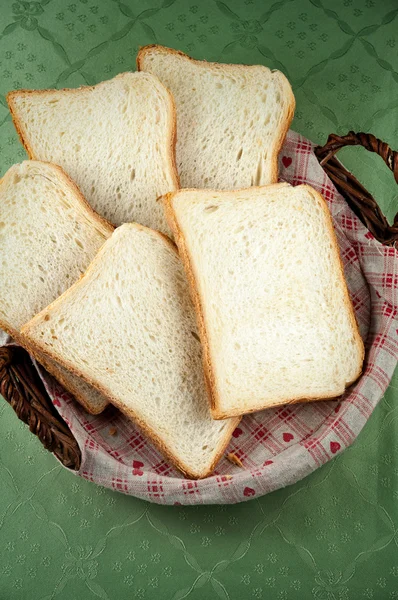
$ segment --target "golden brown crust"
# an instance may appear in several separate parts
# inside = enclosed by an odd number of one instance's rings
[[[190,191],[198,191],[191,189],[184,189],[177,192],[166,194],[163,198],[167,220],[173,232],[187,276],[197,316],[198,327],[203,348],[204,366],[210,401],[212,417],[216,420],[221,420],[243,415],[277,406],[302,402],[326,400],[336,398],[336,394],[319,397],[311,396],[300,397],[289,400],[277,400],[259,404],[243,412],[240,408],[223,411],[220,406],[218,391],[212,365],[211,353],[204,315],[204,309],[196,282],[194,271],[190,254],[187,247],[184,236],[178,222],[172,203],[174,196]],[[327,220],[328,231],[338,257],[339,271],[341,280],[345,290],[345,303],[361,357],[356,375],[351,382],[346,382],[345,390],[356,381],[361,374],[364,357],[364,345],[358,327],[347,286],[337,240],[333,225],[332,218],[324,198],[309,185],[302,185],[295,188],[306,188],[312,194],[314,198],[318,198]],[[286,183],[277,183],[270,186],[263,186],[266,190],[282,188],[291,185]],[[206,194],[216,193],[220,195],[230,194],[230,191],[211,190],[205,189]],[[261,186],[232,191],[232,193],[247,192],[261,188]]]
[[[170,169],[173,175],[174,185],[177,190],[181,188],[179,174],[177,169],[176,156],[177,134],[177,116],[175,103],[174,98],[170,91],[166,88],[167,93],[171,104],[172,119],[170,135],[169,157],[170,161]]]
[[[26,151],[30,160],[34,158],[32,150],[28,142],[25,131],[23,129],[22,124],[17,116],[14,98],[21,94],[21,95],[28,90],[20,90],[18,91],[12,91],[7,93],[6,98],[9,108],[12,119],[19,138]]]
[[[167,55],[176,55],[186,59],[200,66],[209,68],[221,69],[225,67],[237,69],[244,69],[261,66],[262,67],[269,68],[264,65],[243,64],[211,62],[204,59],[202,60],[196,59],[191,57],[182,51],[156,44],[150,44],[139,48],[136,60],[137,71],[146,72],[142,67],[142,60],[146,54],[150,53],[151,50],[155,50],[160,53]],[[268,69],[272,72],[281,73],[280,71]],[[288,79],[282,74],[285,79]]]
[[[272,149],[272,162],[273,166],[272,169],[271,183],[276,183],[278,180],[278,157],[289,129],[291,123],[294,117],[295,108],[296,104],[294,95],[291,88],[289,83],[288,87],[285,84],[285,93],[291,96],[287,106],[287,111],[284,122],[284,126],[280,128],[279,135],[275,140]],[[285,78],[286,82],[288,80]]]
[[[164,54],[174,54],[190,60],[194,62],[209,64],[206,60],[201,61],[194,59],[188,55],[181,51],[156,44],[151,44],[141,47],[140,46],[136,59],[136,65],[138,71],[143,71],[141,62],[144,55],[153,49]]]
[[[231,419],[230,425],[226,428],[224,442],[220,446],[216,455],[209,469],[204,472],[193,472],[186,468],[164,443],[155,431],[150,428],[135,412],[124,405],[111,391],[95,381],[82,370],[78,368],[55,351],[49,349],[45,345],[31,339],[29,331],[35,324],[44,320],[47,315],[67,298],[82,281],[90,276],[92,271],[104,252],[104,244],[80,280],[76,282],[58,298],[23,326],[21,332],[25,346],[32,355],[36,356],[43,354],[58,363],[71,372],[84,380],[101,393],[115,406],[135,422],[144,432],[147,436],[172,463],[188,478],[197,479],[208,477],[223,454],[229,442],[233,431],[241,419]],[[168,237],[159,232],[138,224],[132,223],[123,225],[120,227],[133,227],[147,231],[152,235],[166,241],[171,249],[178,255],[177,249]]]
[[[20,342],[20,336],[19,332],[10,325],[5,321],[1,319],[0,320],[0,328],[13,338],[16,343],[21,345]]]
[[[173,232],[175,241],[177,245],[181,259],[185,268],[191,295],[195,309],[199,334],[203,349],[203,363],[206,383],[212,416],[214,417],[213,411],[215,410],[218,404],[217,399],[217,392],[216,381],[212,366],[210,349],[204,315],[204,308],[196,285],[196,281],[190,255],[186,246],[184,237],[172,206],[172,199],[177,192],[175,193],[169,193],[163,196],[166,218],[170,227]]]
[[[171,198],[177,195],[182,194],[186,192],[199,192],[203,191],[203,193],[208,194],[236,194],[261,190],[265,188],[269,191],[271,191],[285,187],[293,187],[292,185],[284,181],[274,183],[263,186],[252,186],[243,188],[239,188],[231,190],[222,190],[214,188],[206,188],[202,190],[198,190],[197,188],[182,188],[173,192],[169,192],[159,197],[159,200],[163,202],[166,196],[170,196]],[[294,187],[300,187],[299,185]]]
[[[218,408],[211,411],[214,420],[222,420],[229,419],[238,415],[242,418],[245,414],[250,414],[270,408],[274,408],[280,406],[286,406],[299,403],[314,402],[318,402],[336,399],[341,395],[331,394],[323,397],[309,396],[308,395],[288,400],[277,400],[269,402],[266,405],[260,404],[247,410],[242,414],[241,409],[236,409],[225,412]],[[346,389],[355,382],[352,382],[344,388]]]
[[[295,98],[290,85],[285,75],[281,71],[272,70],[272,77],[277,77],[283,86],[284,95],[289,97],[286,106],[286,114],[280,126],[278,135],[271,147],[271,179],[269,183],[276,183],[278,180],[278,156],[294,116],[295,106]],[[149,54],[152,50],[165,55],[177,55],[194,63],[199,66],[216,69],[223,68],[246,69],[255,66],[265,66],[263,65],[256,65],[234,64],[210,62],[193,58],[181,51],[155,44],[151,44],[140,48],[136,59],[137,71],[146,71],[143,67],[143,60],[146,54]]]
[[[358,379],[362,372],[363,363],[365,354],[364,344],[359,331],[359,328],[354,309],[350,297],[344,272],[344,268],[333,223],[332,217],[326,202],[322,195],[309,185],[299,186],[305,188],[311,195],[319,200],[323,209],[327,221],[329,233],[336,252],[338,260],[340,277],[345,293],[345,304],[355,336],[358,350],[360,350],[361,357],[360,362],[356,376],[350,382],[346,383],[346,388],[353,384]]]
[[[177,116],[175,102],[174,97],[170,90],[161,82],[159,78],[153,75],[166,90],[172,107],[171,111],[173,116],[172,121],[170,135],[170,154],[169,152],[171,172],[173,173],[174,184],[177,190],[180,189],[180,179],[177,167],[176,158],[177,132]],[[142,70],[138,68],[139,54],[138,53],[136,60],[137,68],[138,72]]]

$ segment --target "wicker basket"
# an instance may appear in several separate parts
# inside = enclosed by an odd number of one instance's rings
[[[0,352],[0,393],[11,406],[22,421],[29,425],[30,430],[36,435],[47,449],[55,454],[60,461],[69,469],[79,470],[81,462],[81,451],[68,427],[56,410],[46,392],[37,372],[33,366],[29,354],[20,347],[1,347]],[[339,149],[345,146],[359,145],[380,155],[394,175],[398,184],[398,152],[392,151],[388,145],[369,134],[361,133],[357,134],[351,131],[345,136],[330,135],[325,145],[315,149],[316,156],[327,174],[352,209],[377,240],[386,245],[398,247],[398,212],[395,217],[394,224],[390,225],[370,193],[343,166],[334,156]]]

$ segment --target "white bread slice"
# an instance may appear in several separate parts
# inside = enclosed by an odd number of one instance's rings
[[[210,413],[202,363],[202,354],[193,308],[183,267],[175,247],[165,236],[136,224],[125,224],[116,230],[100,251],[82,279],[22,328],[26,343],[32,350],[46,353],[85,379],[108,397],[110,402],[135,421],[182,472],[191,478],[202,478],[210,474],[222,454],[239,419],[233,419],[222,422],[213,420]]]
[[[211,391],[211,407],[214,418],[220,419],[259,410],[275,405],[339,396],[361,373],[364,351],[347,288],[330,214],[322,196],[309,186],[303,185],[293,188],[288,183],[228,192],[185,190],[164,197],[167,215],[188,274],[196,307],[204,353],[204,362]]]
[[[10,92],[7,99],[15,126],[30,158],[47,161],[60,165],[76,183],[91,206],[101,215],[117,226],[125,222],[135,221],[169,234],[162,208],[156,200],[161,194],[178,189],[178,178],[175,165],[175,110],[172,97],[158,79],[152,75],[126,72],[95,86],[61,90],[21,90]]]
[[[113,231],[113,227],[91,209],[75,185],[58,166],[36,161],[26,161],[10,168],[0,182],[0,327],[9,333],[19,344],[24,345],[20,332],[21,326],[50,303],[80,277],[99,249]],[[48,359],[41,356],[37,359],[64,385],[89,412],[96,414],[102,411],[108,403],[105,397],[82,380]]]
[[[280,71],[272,71],[264,66],[253,66],[211,63],[192,59],[181,52],[153,44],[143,48],[138,52],[137,69],[155,74],[173,94],[177,111],[177,164],[182,188],[201,188],[232,189],[269,184],[277,181],[277,156],[293,117],[295,101],[289,82]]]

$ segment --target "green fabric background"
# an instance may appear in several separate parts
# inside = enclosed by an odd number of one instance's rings
[[[234,507],[161,507],[100,488],[67,473],[18,420],[6,402],[0,402],[0,600],[57,598],[66,600],[100,598],[118,599],[266,599],[293,600],[398,599],[398,375],[353,447],[297,485]],[[45,0],[35,2],[0,0],[0,173],[25,156],[10,121],[4,97],[9,89],[75,86],[97,82],[134,67],[138,46],[156,42],[178,48],[196,57],[231,62],[262,63],[288,74],[298,103],[293,128],[317,142],[324,142],[329,132],[346,133],[349,129],[369,131],[398,147],[398,0],[334,0],[332,10],[327,0],[283,0],[276,2],[253,0],[124,0]],[[390,219],[398,209],[396,184],[380,158],[352,148],[340,154],[343,160],[372,191]]]

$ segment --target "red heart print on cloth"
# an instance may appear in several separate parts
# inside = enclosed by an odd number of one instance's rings
[[[341,446],[339,442],[338,442],[332,441],[334,442],[330,442],[330,449],[333,454],[334,454],[340,450],[341,448]]]
[[[243,434],[242,428],[241,430],[239,427],[235,429],[232,435],[233,435],[234,438],[238,438],[239,436]]]
[[[255,494],[255,490],[249,487],[245,487],[244,492],[244,496],[249,497],[254,496]]]
[[[282,162],[284,167],[287,168],[292,164],[292,159],[291,157],[283,156],[282,158]]]
[[[135,475],[142,476],[144,473],[142,469],[142,467],[145,465],[142,462],[134,460],[133,463],[133,475]]]
[[[294,438],[293,434],[289,433],[290,432],[286,432],[284,433],[283,434],[283,441],[287,443],[293,440]]]

